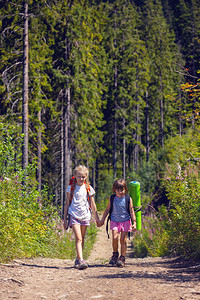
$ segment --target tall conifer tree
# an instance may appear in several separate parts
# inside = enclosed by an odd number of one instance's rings
[[[170,116],[173,110],[168,99],[168,95],[173,94],[176,88],[175,84],[178,77],[175,71],[177,67],[176,62],[176,53],[178,52],[178,48],[175,43],[174,33],[170,31],[163,14],[162,6],[160,0],[154,1],[145,1],[144,12],[144,38],[150,60],[150,78],[148,90],[148,110],[151,127],[149,130],[151,133],[151,140],[154,140],[154,148],[156,145],[156,139],[159,143],[157,145],[158,146],[164,147],[164,137],[169,133],[168,130],[173,124],[172,120]]]

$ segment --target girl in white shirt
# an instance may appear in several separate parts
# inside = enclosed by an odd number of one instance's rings
[[[96,222],[99,223],[99,219],[96,206],[93,195],[96,194],[94,190],[87,182],[87,180],[89,173],[88,169],[85,166],[81,165],[74,170],[74,177],[75,179],[73,185],[69,185],[67,189],[67,198],[64,209],[64,227],[66,230],[68,226],[67,219],[67,215],[69,215],[69,225],[72,229],[75,235],[76,241],[76,247],[77,257],[75,261],[74,267],[78,269],[84,269],[88,267],[88,263],[83,260],[83,253],[84,239],[86,232],[87,228],[90,224],[91,214],[91,208],[93,212]]]

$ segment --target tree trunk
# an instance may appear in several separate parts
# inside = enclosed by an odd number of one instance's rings
[[[122,148],[123,146],[122,153],[123,151],[122,158],[122,170],[124,180],[126,176],[126,141],[124,136],[123,138],[123,143]],[[125,116],[123,116],[122,125],[123,130],[123,134],[125,135],[125,131],[126,123]],[[125,40],[124,36],[124,32],[123,35],[123,51],[125,51],[124,42],[125,44],[124,40]],[[125,111],[125,101],[123,98],[123,105]]]
[[[69,181],[71,176],[71,128],[71,92],[69,83],[68,79],[67,84],[67,85],[64,92],[63,121],[63,199],[62,216],[64,211],[64,206],[67,196],[66,190],[68,185],[69,185]],[[65,43],[65,57],[66,61],[68,61],[70,57],[70,43],[68,39],[69,38],[66,38]],[[70,77],[70,70],[68,73],[68,77]]]
[[[99,174],[99,163],[98,158],[96,158],[96,162],[95,175],[95,185],[96,199],[98,199],[98,188]]]
[[[126,141],[124,136],[123,139],[123,160],[122,158],[123,162],[122,164],[123,172],[123,177],[125,180],[126,174]],[[123,117],[123,132],[125,132],[125,117]]]
[[[118,72],[116,63],[115,62],[114,71],[114,96],[115,94],[114,103],[114,124],[113,141],[113,174],[114,178],[116,178],[117,170],[117,119],[116,115],[117,109],[117,72]],[[116,41],[116,37],[115,35],[114,41],[114,45],[115,49],[117,46]],[[114,23],[114,29],[116,32],[116,20]],[[116,16],[116,12],[115,10],[115,14]]]
[[[63,128],[64,126],[64,119],[63,108],[63,104],[62,107],[62,114],[61,131],[61,135],[60,133],[61,141],[61,146],[60,144],[61,148],[61,218],[63,218],[64,210],[64,196],[65,198],[64,191],[64,132],[63,134],[64,130]]]
[[[139,157],[139,144],[140,140],[139,131],[140,118],[139,113],[140,106],[141,105],[137,104],[136,109],[136,136],[135,138],[136,144],[134,148],[134,168],[136,172],[138,171],[138,167],[139,165],[138,161]]]
[[[92,174],[92,185],[95,191],[96,188],[95,177],[95,162],[93,163]]]
[[[160,104],[161,121],[160,133],[161,135],[161,147],[164,148],[164,110],[163,101],[163,97],[161,97]]]
[[[146,160],[147,164],[149,161],[150,145],[149,129],[149,110],[148,95],[148,91],[146,91]]]
[[[69,186],[69,182],[71,175],[71,167],[70,169],[71,163],[70,159],[71,155],[71,150],[70,131],[70,114],[71,110],[70,105],[70,87],[68,86],[65,91],[65,102],[66,104],[63,111],[63,138],[64,136],[63,143],[63,206],[66,200],[66,191],[68,184]],[[62,208],[62,212],[63,214],[63,210]]]
[[[179,121],[179,135],[181,138],[182,134],[182,112],[181,105],[179,105],[179,110],[178,108],[179,112],[179,117],[178,115]],[[181,96],[181,91],[179,88],[179,104],[182,103]]]
[[[160,118],[161,118],[160,123],[160,127],[161,143],[161,147],[164,148],[164,105],[163,101],[162,86],[162,75],[160,78],[160,95],[161,93],[160,100]]]
[[[23,87],[22,108],[22,131],[23,135],[22,154],[22,168],[25,169],[28,165],[28,4],[26,1],[24,4],[24,24],[23,45]]]
[[[134,149],[134,169],[136,173],[138,170],[138,153],[139,149],[138,144],[138,135],[136,132],[136,143]]]
[[[113,145],[113,174],[114,178],[116,178],[117,168],[117,120],[116,116],[117,108],[117,101],[116,97],[117,91],[117,66],[115,65],[114,79],[115,95],[115,100],[114,117],[114,122]]]
[[[38,139],[37,146],[37,152],[38,160],[37,177],[38,187],[38,191],[41,192],[41,132],[40,125],[38,127],[38,136],[37,141]],[[39,111],[38,114],[38,120],[39,124],[41,124],[41,111]],[[39,200],[40,202],[40,199]]]

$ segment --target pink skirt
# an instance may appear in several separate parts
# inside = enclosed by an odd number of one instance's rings
[[[111,220],[110,223],[110,230],[119,231],[117,232],[125,231],[123,232],[128,232],[132,231],[132,223],[130,218],[129,220],[128,220],[124,222],[115,222]]]

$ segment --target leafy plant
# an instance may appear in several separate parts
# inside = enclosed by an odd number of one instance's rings
[[[151,215],[153,216],[149,216],[143,217],[142,228],[140,231],[137,231],[133,240],[133,249],[134,255],[135,257],[139,257],[154,256],[152,257],[160,256],[164,256],[168,254],[168,234],[164,227],[163,228],[161,220],[155,215]]]
[[[48,188],[45,186],[41,194],[37,191],[37,183],[34,179],[35,169],[34,165],[29,165],[28,169],[22,170],[16,160],[19,155],[15,150],[10,130],[4,130],[0,140],[0,147],[1,159],[6,156],[6,162],[2,169],[2,176],[0,180],[0,261],[6,261],[18,257],[23,257],[44,256],[62,258],[73,258],[75,255],[75,242],[72,232],[64,232],[61,220],[56,208],[52,204],[51,198],[48,198]],[[96,237],[96,229],[94,223],[88,231],[85,246],[85,255],[89,255],[91,249]]]
[[[168,230],[170,242],[169,247],[171,252],[178,255],[197,256],[199,255],[199,250],[197,246],[200,242],[200,183],[198,178],[194,173],[189,176],[182,177],[173,177],[167,180],[165,184],[166,186],[168,196],[171,202],[169,213],[169,219],[167,220]]]

